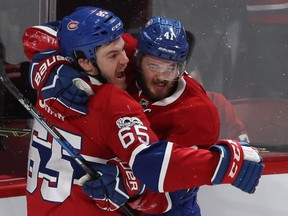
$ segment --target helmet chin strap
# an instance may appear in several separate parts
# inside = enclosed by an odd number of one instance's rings
[[[107,83],[107,79],[105,79],[102,75],[102,73],[98,65],[99,64],[97,64],[95,59],[91,59],[93,60],[89,60],[92,62],[93,66],[95,66],[98,72],[98,74],[94,75],[88,75],[96,79],[103,84],[106,83]]]

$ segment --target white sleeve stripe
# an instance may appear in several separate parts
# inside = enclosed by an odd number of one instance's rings
[[[132,169],[135,159],[135,158],[139,152],[140,152],[145,149],[149,147],[150,146],[144,145],[146,144],[142,144],[140,145],[136,148],[134,149],[131,155],[129,162],[129,165]]]
[[[215,179],[220,168],[222,161],[224,157],[224,153],[221,147],[221,152],[218,164],[214,173],[211,180],[212,183]]]
[[[57,31],[56,31],[53,29],[49,27],[45,26],[32,26],[35,28],[40,29],[50,34],[51,34],[51,35],[56,37],[57,35]]]
[[[167,205],[168,203],[167,208],[164,212],[164,213],[170,210],[171,210],[172,206],[172,203],[171,198],[169,192],[166,192],[165,194],[167,201]]]
[[[35,89],[35,86],[33,84],[33,78],[32,74],[34,74],[30,71],[34,71],[34,67],[35,67],[40,63],[37,63],[33,62],[32,64],[29,72],[30,76],[30,82],[33,88]]]
[[[158,191],[160,192],[164,192],[164,182],[166,175],[169,163],[171,156],[171,155],[173,144],[172,142],[168,142],[167,145],[165,152],[165,155],[163,160],[161,169],[160,174],[160,176],[158,184]]]

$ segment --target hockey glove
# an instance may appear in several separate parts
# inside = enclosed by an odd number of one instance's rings
[[[91,88],[87,82],[89,82],[87,77],[74,69],[70,66],[70,62],[62,56],[58,54],[55,54],[50,56],[39,62],[39,64],[32,64],[30,69],[30,73],[32,73],[32,85],[36,90],[41,91],[42,96],[45,103],[54,113],[59,113],[63,116],[71,116],[87,114],[88,108],[86,104],[88,100],[89,96],[93,94],[93,92]],[[36,54],[34,59],[38,57],[43,58],[43,53],[38,53],[40,54]]]
[[[229,183],[245,192],[250,193],[254,193],[257,185],[258,185],[264,166],[262,163],[262,159],[257,150],[253,147],[249,147],[247,143],[243,147],[239,142],[232,140],[221,140],[215,145],[210,148],[211,151],[216,151],[220,153],[220,159],[217,167],[212,179],[212,184],[222,184]]]
[[[28,27],[25,31],[22,37],[24,52],[28,59],[31,61],[34,55],[45,50],[59,50],[58,42],[57,37],[57,31],[60,25],[60,21],[55,21],[53,22],[47,23],[43,25]]]
[[[98,179],[90,180],[85,182],[83,186],[83,191],[95,200],[97,206],[102,209],[108,211],[114,211],[124,204],[129,200],[137,197],[142,194],[145,190],[145,185],[141,184],[136,178],[132,172],[132,171],[127,163],[122,162],[117,159],[110,159],[107,164],[107,170],[103,169],[100,173],[101,177]]]

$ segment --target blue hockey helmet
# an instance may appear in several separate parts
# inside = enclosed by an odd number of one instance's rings
[[[79,57],[75,54],[79,52],[83,53],[81,57],[86,58],[90,60],[96,58],[95,53],[96,46],[97,47],[113,41],[120,37],[123,32],[123,24],[121,20],[111,12],[100,8],[83,6],[78,8],[71,14],[65,17],[61,20],[61,24],[57,34],[60,49],[65,56],[74,59]]]
[[[141,29],[138,36],[138,52],[145,54],[154,56],[163,59],[171,61],[179,62],[185,64],[189,53],[189,45],[186,37],[186,33],[184,28],[180,22],[175,20],[163,17],[155,16],[147,22],[144,28]]]

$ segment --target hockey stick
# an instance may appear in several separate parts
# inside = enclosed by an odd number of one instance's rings
[[[98,179],[100,176],[100,174],[90,166],[80,153],[49,123],[45,117],[41,115],[39,111],[34,107],[30,101],[26,98],[24,96],[10,80],[4,70],[3,65],[3,61],[4,60],[0,59],[0,79],[3,84],[9,91],[34,118],[36,120],[46,129],[61,146],[62,148],[66,150],[71,157],[82,167],[82,169],[94,179]],[[129,209],[129,208],[124,205],[120,207],[125,214],[127,216],[134,216],[134,215]]]
[[[24,107],[34,118],[35,119],[44,127],[69,154],[89,175],[94,178],[99,178],[99,174],[91,169],[87,163],[84,159],[70,143],[52,126],[46,120],[31,103],[31,102],[26,99],[23,95],[10,80],[7,76],[6,72],[4,72],[3,67],[2,61],[1,60],[0,66],[1,74],[0,79],[3,84],[10,92]]]
[[[10,137],[11,136],[19,138],[26,137],[30,137],[31,135],[31,129],[27,128],[0,128],[0,136],[6,137]]]

